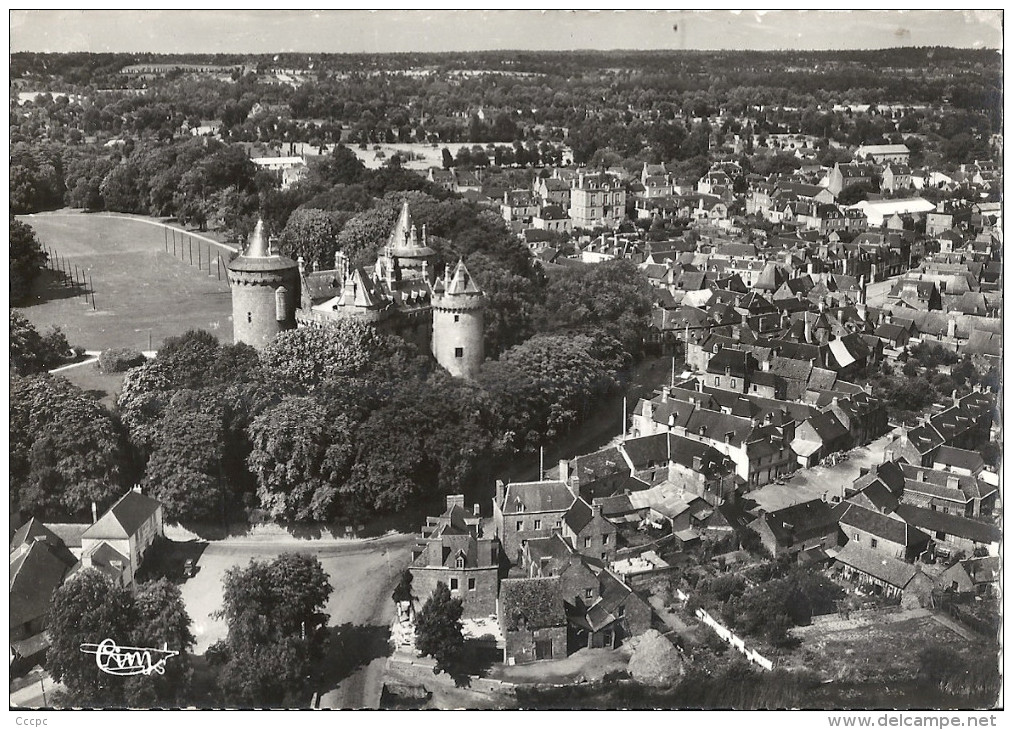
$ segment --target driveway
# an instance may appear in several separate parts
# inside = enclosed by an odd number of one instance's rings
[[[397,535],[373,540],[275,540],[259,542],[246,539],[217,541],[209,544],[199,559],[197,574],[183,583],[181,589],[197,641],[194,653],[203,654],[209,646],[227,635],[226,624],[209,616],[222,606],[222,577],[230,567],[247,565],[251,559],[270,560],[283,552],[294,551],[316,555],[330,577],[333,592],[325,610],[330,616],[328,649],[319,671],[319,707],[378,707],[381,692],[383,666],[388,650],[387,641],[394,608],[390,594],[410,559],[410,547],[416,539],[413,535]]]
[[[846,460],[832,467],[817,466],[813,468],[801,470],[786,482],[788,486],[801,487],[804,493],[814,493],[816,497],[826,495],[827,501],[843,500],[845,488],[849,488],[858,477],[862,468],[870,468],[874,465],[882,463],[886,447],[892,438],[892,433],[888,433],[865,446],[854,449]]]

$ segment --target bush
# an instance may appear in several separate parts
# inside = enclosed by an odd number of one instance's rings
[[[146,360],[145,356],[139,352],[135,350],[127,348],[111,348],[103,351],[99,357],[99,366],[102,371],[106,373],[114,373],[125,372],[130,369],[142,365]]]

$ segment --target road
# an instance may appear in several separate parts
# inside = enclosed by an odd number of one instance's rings
[[[225,623],[210,616],[222,603],[222,577],[229,567],[246,565],[252,559],[269,560],[283,552],[296,551],[316,555],[329,575],[334,590],[324,611],[330,615],[327,653],[320,667],[318,685],[313,689],[320,694],[319,707],[344,708],[378,707],[385,661],[389,652],[387,642],[394,608],[390,596],[401,572],[410,561],[410,547],[416,539],[411,535],[395,535],[371,540],[284,540],[252,541],[247,539],[215,541],[209,544],[199,559],[197,573],[181,586],[184,602],[194,623],[193,630],[197,641],[194,653],[203,654],[212,643],[225,637],[227,630]]]

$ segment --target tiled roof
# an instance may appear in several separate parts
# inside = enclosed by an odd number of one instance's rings
[[[890,542],[906,546],[927,542],[928,537],[902,520],[849,502],[844,502],[839,506],[840,512],[839,518],[841,526],[849,526],[867,532]]]
[[[984,461],[980,453],[957,448],[945,445],[940,447],[933,458],[935,462],[949,466],[968,469],[973,472],[984,468]]]
[[[838,523],[836,517],[828,504],[819,498],[800,503],[763,515],[765,521],[779,543],[785,544],[790,540],[799,541],[826,534],[836,529]]]

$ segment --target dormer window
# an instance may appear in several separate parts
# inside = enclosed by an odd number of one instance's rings
[[[465,561],[464,557],[459,555],[456,560],[455,565],[457,569],[463,569],[465,566]]]

